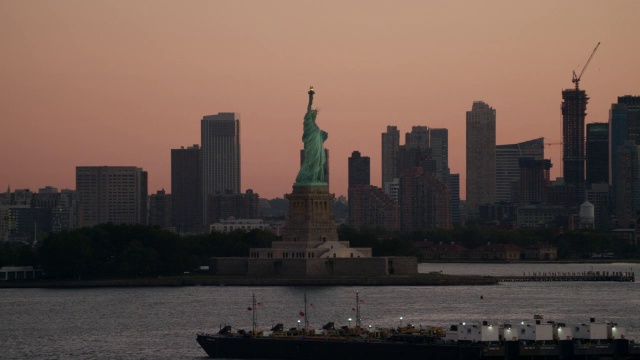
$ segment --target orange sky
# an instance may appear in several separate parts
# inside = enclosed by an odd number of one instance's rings
[[[75,187],[75,165],[135,165],[149,171],[149,193],[170,188],[170,149],[200,143],[200,119],[207,114],[236,111],[241,115],[242,185],[270,199],[290,192],[296,175],[308,85],[315,85],[319,126],[329,133],[331,192],[346,194],[347,159],[354,149],[371,158],[372,183],[380,186],[380,135],[388,125],[397,125],[403,135],[414,125],[449,128],[450,172],[461,172],[461,190],[464,199],[465,143],[465,114],[475,100],[483,100],[497,110],[497,144],[507,144],[544,136],[548,142],[561,142],[561,89],[571,87],[571,72],[585,62],[598,41],[603,42],[580,83],[590,97],[587,122],[607,122],[609,105],[621,94],[640,95],[640,1],[377,1],[84,1],[0,1],[0,188]],[[551,146],[545,155],[553,161],[552,177],[560,175],[560,146]]]

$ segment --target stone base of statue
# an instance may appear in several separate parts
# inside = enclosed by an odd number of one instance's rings
[[[328,186],[324,185],[317,185],[313,186],[294,186],[292,194],[287,194],[286,197],[289,201],[289,210],[287,222],[283,235],[283,243],[296,242],[304,247],[313,246],[319,243],[330,241],[338,241],[337,227],[334,220],[332,202],[335,196],[328,191]]]

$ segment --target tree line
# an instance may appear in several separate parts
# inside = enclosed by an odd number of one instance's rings
[[[0,266],[16,266],[33,265],[42,268],[48,277],[84,279],[171,276],[194,270],[203,265],[209,265],[209,257],[248,257],[250,248],[268,247],[279,237],[265,230],[237,231],[230,233],[214,233],[181,237],[174,233],[154,226],[102,224],[95,226],[50,234],[36,245],[20,243],[3,243],[0,247]],[[559,233],[549,229],[518,229],[514,230],[490,229],[470,226],[453,229],[417,230],[406,233],[393,232],[380,229],[356,229],[347,225],[340,225],[337,230],[340,240],[349,241],[352,247],[371,247],[374,256],[421,256],[417,243],[426,241],[435,244],[455,243],[471,250],[489,242],[497,244],[510,244],[525,247],[539,243],[546,243],[558,247],[558,259],[588,259],[594,254],[604,253],[626,258],[640,258],[640,249],[608,233],[593,231],[571,231]]]

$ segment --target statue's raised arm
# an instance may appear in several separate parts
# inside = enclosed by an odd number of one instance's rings
[[[309,100],[307,110],[307,114],[311,114],[310,113],[312,110],[313,96],[315,93],[313,86],[311,86],[309,92],[308,91],[309,96]]]

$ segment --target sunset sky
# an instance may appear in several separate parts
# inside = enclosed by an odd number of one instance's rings
[[[476,99],[484,101],[497,110],[497,144],[506,144],[542,137],[549,143],[561,142],[561,90],[572,87],[571,72],[582,67],[597,43],[602,42],[580,84],[590,97],[587,122],[607,122],[610,105],[621,95],[640,95],[640,1],[424,1],[160,1],[18,1],[0,0],[0,190],[44,187],[75,188],[75,166],[140,166],[149,172],[149,194],[163,188],[170,192],[170,149],[200,143],[200,121],[203,115],[235,111],[241,115],[242,189],[252,189],[263,197],[274,199],[290,191],[299,167],[298,161],[308,86],[315,85],[319,127],[329,133],[331,192],[347,194],[347,159],[354,149],[371,158],[371,179],[374,186],[381,183],[381,135],[388,125],[397,125],[403,135],[415,124],[449,129],[450,172],[461,173],[461,192],[464,197],[465,147],[465,113]],[[552,178],[561,175],[561,145],[550,145],[544,155],[553,161]]]

